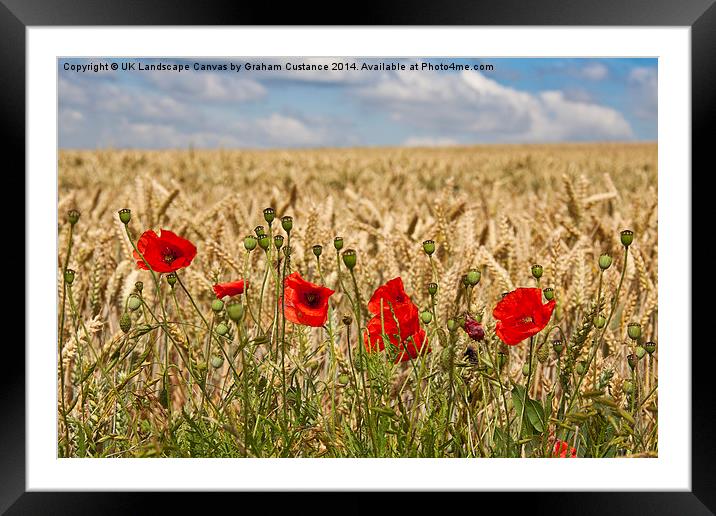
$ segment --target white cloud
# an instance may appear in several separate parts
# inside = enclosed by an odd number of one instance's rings
[[[438,147],[459,145],[458,141],[450,138],[430,137],[410,137],[403,141],[402,145],[409,147]]]
[[[635,67],[629,72],[628,81],[632,103],[635,115],[643,119],[655,119],[657,115],[658,105],[658,72],[656,68],[640,67]]]
[[[197,71],[189,73],[167,73],[157,72],[149,75],[149,81],[167,94],[176,97],[188,98],[194,101],[222,101],[245,102],[263,98],[267,93],[266,89],[259,82],[241,77],[236,73],[224,72],[220,73],[204,72]]]
[[[607,78],[609,74],[609,70],[607,66],[602,63],[596,62],[589,64],[582,68],[579,75],[585,78],[590,80],[597,81],[602,80]]]
[[[526,92],[503,85],[481,73],[474,71],[465,71],[458,74],[422,73],[400,72],[386,76],[375,85],[359,89],[359,95],[375,107],[387,111],[392,119],[463,141],[542,141],[623,139],[633,137],[633,131],[622,114],[611,108],[567,97],[562,91]]]

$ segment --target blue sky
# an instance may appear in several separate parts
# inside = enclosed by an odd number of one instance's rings
[[[58,59],[59,144],[61,148],[263,148],[451,145],[490,143],[531,143],[585,141],[654,141],[657,137],[657,59],[559,59],[555,58],[503,59],[288,58],[164,59],[87,59]],[[396,63],[421,66],[422,62],[469,65],[471,70],[451,71],[360,71],[361,64]],[[355,64],[356,70],[332,71],[286,71],[286,62],[325,65],[334,62]],[[122,63],[188,65],[189,71],[120,70]],[[65,69],[72,66],[116,62],[119,70],[79,71]],[[193,64],[240,64],[240,70],[196,71]],[[245,63],[281,64],[283,70],[265,71],[246,70]],[[494,66],[492,70],[473,70],[479,64]]]

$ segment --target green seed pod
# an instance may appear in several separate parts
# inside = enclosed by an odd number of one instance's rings
[[[431,296],[435,296],[438,290],[438,284],[436,283],[429,283],[427,287],[428,292]]]
[[[75,271],[71,269],[65,269],[64,274],[64,280],[66,284],[71,285],[73,282],[75,278]]]
[[[468,274],[464,274],[463,276],[462,274],[461,280],[463,287],[467,288],[470,286],[468,282],[467,275]]]
[[[73,227],[78,221],[80,217],[80,212],[77,210],[73,209],[68,211],[67,216],[68,220]]]
[[[531,266],[531,272],[534,278],[538,279],[542,277],[543,273],[543,268],[540,264],[536,264]]]
[[[633,340],[637,340],[640,338],[641,334],[641,326],[639,323],[633,322],[628,324],[627,331],[629,338]]]
[[[656,343],[652,341],[649,341],[644,344],[644,347],[647,353],[651,355],[655,352],[656,347]]]
[[[212,301],[211,307],[214,312],[217,313],[221,312],[224,306],[224,302],[220,299],[216,299]]]
[[[575,369],[576,373],[581,376],[585,374],[587,370],[586,363],[585,361],[581,361],[576,364]]]
[[[343,315],[342,319],[342,323],[346,326],[350,326],[352,323],[352,315],[347,313]]]
[[[281,235],[275,235],[274,238],[274,245],[277,250],[280,250],[283,245],[284,241],[284,237]]]
[[[257,225],[254,229],[255,234],[259,239],[262,235],[266,235],[267,234],[264,226],[262,225]]]
[[[312,246],[312,251],[316,258],[318,258],[321,256],[323,247],[319,244],[317,244]]]
[[[177,277],[176,274],[172,272],[173,273],[169,273],[166,277],[168,284],[173,288],[177,281]]]
[[[119,320],[119,324],[120,328],[125,334],[129,332],[131,328],[132,324],[132,321],[129,313],[124,311]]]
[[[214,369],[218,369],[219,368],[223,365],[224,361],[224,360],[223,356],[217,355],[213,355],[211,358],[211,364]]]
[[[130,294],[127,304],[129,309],[132,311],[134,311],[141,307],[142,303],[141,298],[138,296],[134,294]]]
[[[628,380],[624,380],[622,384],[622,391],[627,394],[631,394],[634,390],[634,386],[632,381]]]
[[[435,251],[435,242],[432,240],[425,240],[423,243],[423,249],[425,253],[429,256],[431,256]]]
[[[507,360],[507,354],[503,352],[499,351],[497,355],[497,363],[500,369],[506,364]]]
[[[473,317],[476,322],[481,323],[482,323],[483,318],[483,314],[480,310],[480,312],[475,313],[474,317]]]
[[[628,354],[627,359],[628,363],[631,369],[635,369],[638,363],[638,357],[634,354]]]
[[[423,323],[427,325],[428,324],[432,321],[432,314],[430,311],[426,310],[422,312],[421,312],[420,316]]]
[[[337,251],[339,251],[343,248],[344,242],[343,237],[338,236],[334,238],[334,246]]]
[[[142,281],[137,281],[135,284],[135,288],[138,293],[141,293],[143,290],[143,286],[144,286]]]
[[[263,210],[264,219],[268,224],[270,228],[273,222],[275,218],[275,211],[273,208],[269,207]]]
[[[356,251],[352,249],[348,249],[343,252],[342,258],[345,265],[349,270],[353,270],[357,262],[357,258]]]
[[[252,235],[250,235],[244,238],[244,246],[246,250],[250,252],[251,251],[255,249],[258,243],[257,238]]]
[[[468,271],[467,275],[467,279],[468,283],[472,286],[474,286],[478,284],[481,278],[481,272],[476,269],[472,269]]]
[[[447,327],[448,329],[451,333],[456,331],[458,327],[458,324],[456,320],[451,318],[447,322]]]
[[[219,323],[216,328],[216,330],[217,334],[223,336],[227,334],[229,330],[228,326],[227,325],[223,323]]]
[[[350,378],[348,374],[340,374],[338,377],[338,382],[342,385],[347,385],[349,382]]]
[[[540,363],[544,363],[548,360],[549,356],[549,348],[545,343],[538,348],[536,352],[536,356],[538,360]]]
[[[637,346],[635,349],[635,353],[637,357],[637,358],[641,360],[646,354],[646,350],[645,348],[641,346]]]
[[[293,227],[293,218],[290,216],[283,216],[281,219],[282,228],[289,234]]]
[[[530,373],[530,365],[529,363],[525,363],[522,368],[522,373],[525,377],[529,375]]]
[[[283,253],[286,258],[290,257],[290,256],[292,252],[292,247],[290,246],[286,246],[284,247],[283,248]]]
[[[611,256],[607,254],[602,254],[599,258],[598,262],[601,270],[607,270],[611,265],[613,261]]]
[[[229,303],[226,307],[227,314],[230,319],[235,322],[241,321],[244,315],[244,307],[241,303],[237,302],[232,302],[234,303]]]
[[[600,314],[595,317],[593,321],[594,326],[599,329],[603,328],[606,324],[606,318],[604,317]]]
[[[543,289],[543,293],[546,300],[550,301],[554,299],[554,289],[550,287]]]
[[[559,339],[556,339],[552,341],[552,346],[556,354],[559,356],[564,348],[563,342]]]
[[[121,222],[126,225],[130,222],[131,218],[131,210],[126,208],[119,210],[118,214]]]
[[[633,241],[634,237],[634,235],[633,231],[629,230],[623,230],[620,236],[622,245],[625,247],[629,247]]]
[[[265,251],[269,249],[271,242],[271,241],[268,235],[264,234],[261,234],[258,239],[258,243],[259,247]]]

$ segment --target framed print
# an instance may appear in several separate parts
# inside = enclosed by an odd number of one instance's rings
[[[713,107],[714,7],[697,1],[677,10],[639,6],[549,15],[544,7],[512,17],[481,7],[449,6],[428,20],[430,9],[389,20],[366,9],[354,21],[375,17],[383,26],[251,26],[220,19],[193,4],[141,12],[30,6],[3,7],[3,110],[14,125],[7,142],[26,172],[26,348],[5,379],[7,421],[3,450],[3,508],[12,513],[73,510],[85,499],[105,512],[136,510],[144,503],[135,494],[116,504],[123,491],[531,491],[516,503],[553,510],[709,514],[716,503],[711,492],[708,363],[691,341],[691,169],[705,151],[707,115]]]

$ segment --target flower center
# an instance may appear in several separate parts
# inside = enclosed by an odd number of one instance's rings
[[[319,297],[316,293],[310,292],[304,295],[305,300],[308,305],[312,306],[316,304],[319,298]]]
[[[526,316],[520,319],[521,324],[522,323],[534,323],[534,321],[533,317],[529,316]]]
[[[166,248],[163,253],[163,259],[167,264],[171,264],[175,259],[176,258],[173,251],[171,249],[167,248]]]

